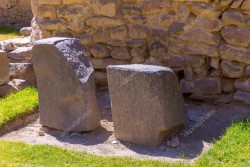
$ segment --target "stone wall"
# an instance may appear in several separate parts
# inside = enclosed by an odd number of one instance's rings
[[[34,18],[32,22],[33,30],[32,41],[42,38],[59,36],[79,38],[96,70],[96,80],[98,85],[106,85],[106,66],[112,64],[127,64],[134,63],[157,64],[171,67],[180,75],[182,88],[184,93],[192,94],[193,98],[215,97],[219,94],[233,94],[237,91],[235,98],[250,97],[250,76],[250,0],[136,0],[32,0]]]
[[[1,0],[0,5],[0,25],[3,26],[11,27],[16,28],[21,28],[26,26],[30,26],[30,22],[31,22],[33,16],[31,10],[30,0]]]

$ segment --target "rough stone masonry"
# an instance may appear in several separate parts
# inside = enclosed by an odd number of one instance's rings
[[[65,132],[75,132],[90,131],[96,129],[100,123],[100,115],[96,97],[94,78],[93,74],[94,70],[92,66],[84,53],[79,40],[70,38],[53,38],[37,41],[35,44],[32,51],[34,68],[36,73],[39,93],[39,105],[40,123],[51,128],[59,129]]]
[[[62,0],[32,0],[32,8],[34,16],[32,23],[33,30],[32,37],[32,41],[43,38],[61,36],[79,38],[96,71],[95,76],[96,83],[100,86],[107,85],[106,68],[109,65],[128,64],[148,64],[148,62],[165,66],[169,66],[177,72],[184,75],[181,82],[183,93],[190,93],[194,97],[216,97],[221,94],[228,94],[232,95],[239,90],[244,92],[244,97],[250,97],[249,82],[244,82],[250,80],[250,0],[194,0],[190,1],[170,0]],[[243,94],[237,94],[238,97]]]
[[[31,11],[31,1],[29,0],[1,0],[0,7],[0,25],[3,26],[11,27],[16,28],[21,28],[25,26],[30,26],[30,25],[33,15]]]

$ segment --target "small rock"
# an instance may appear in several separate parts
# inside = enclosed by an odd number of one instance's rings
[[[118,144],[118,141],[116,140],[111,141],[112,144]]]
[[[13,42],[9,41],[5,41],[1,43],[1,47],[3,51],[10,52],[14,50],[15,50],[15,46],[14,46]]]
[[[30,40],[31,40],[30,37],[29,35],[29,37],[19,38],[15,38],[10,40],[13,44],[14,46],[19,47],[25,47],[29,46]]]
[[[15,50],[8,53],[7,52],[8,58],[20,60],[20,59],[25,60],[29,59],[28,60],[32,59],[32,47],[20,47]]]
[[[29,36],[31,34],[32,30],[32,28],[30,27],[24,27],[20,30],[20,34],[24,36]]]
[[[178,136],[175,136],[171,138],[171,147],[173,147],[174,148],[179,146],[180,144]]]
[[[40,128],[38,133],[40,137],[41,136],[45,136],[45,133],[43,129],[41,128]]]

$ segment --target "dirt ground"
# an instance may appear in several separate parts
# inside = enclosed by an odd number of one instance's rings
[[[176,148],[174,148],[167,146],[167,138],[161,146],[155,147],[140,146],[124,142],[117,141],[114,136],[114,130],[112,120],[111,109],[108,92],[100,92],[98,94],[99,104],[101,109],[102,117],[101,126],[96,131],[81,134],[77,133],[62,135],[63,133],[60,131],[46,128],[45,132],[45,136],[39,136],[38,132],[41,127],[38,119],[30,124],[15,131],[0,136],[0,139],[15,141],[23,141],[30,144],[45,144],[52,145],[73,150],[83,151],[102,156],[116,156],[131,157],[141,159],[153,159],[171,161],[175,162],[178,161],[194,162],[198,158],[200,154],[212,147],[212,142],[220,137],[225,131],[225,130],[233,121],[250,116],[250,107],[236,102],[228,104],[221,103],[219,104],[210,104],[201,102],[197,102],[186,99],[185,100],[187,111],[188,124],[187,124],[178,135],[179,137],[180,145]]]

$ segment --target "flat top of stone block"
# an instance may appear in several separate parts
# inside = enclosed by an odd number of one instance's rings
[[[174,73],[173,70],[167,67],[158,66],[150,65],[137,64],[133,64],[131,65],[112,65],[108,66],[109,69],[113,69],[126,71],[143,72],[148,73],[161,72],[165,71],[166,72]]]
[[[48,38],[39,40],[35,42],[35,45],[47,44],[48,45],[55,45],[55,44],[65,40],[77,40],[75,38],[71,38],[59,37],[51,37],[53,38]]]

